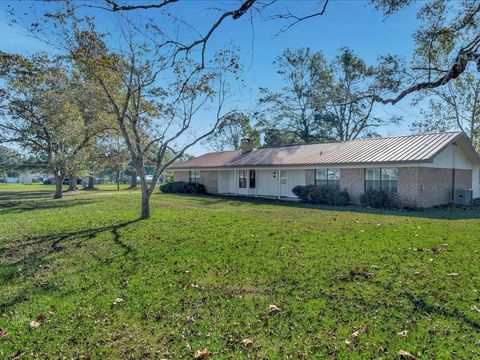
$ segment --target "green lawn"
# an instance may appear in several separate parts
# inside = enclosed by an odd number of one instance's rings
[[[0,184],[0,359],[22,356],[26,358],[143,358],[190,359],[197,350],[208,348],[213,359],[262,358],[396,358],[399,350],[407,351],[420,359],[471,359],[480,357],[480,211],[456,211],[438,210],[404,213],[309,208],[295,204],[239,200],[214,197],[194,197],[154,194],[152,198],[152,218],[146,221],[136,221],[139,211],[139,191],[79,191],[59,200],[51,199],[52,187],[37,185],[28,186]],[[282,308],[278,314],[268,314],[269,304]],[[254,344],[247,349],[242,347],[243,339],[250,339]]]

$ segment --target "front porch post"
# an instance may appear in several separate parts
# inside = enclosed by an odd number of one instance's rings
[[[235,196],[239,195],[238,194],[237,187],[238,187],[238,183],[237,179],[238,179],[237,173],[237,169],[235,169],[234,172],[234,182]]]
[[[281,187],[280,176],[280,169],[278,169],[277,172],[277,180],[278,178],[277,185],[277,198],[280,199],[281,197],[280,191]]]

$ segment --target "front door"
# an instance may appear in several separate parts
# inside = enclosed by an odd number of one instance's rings
[[[287,170],[280,170],[280,196],[282,197],[286,197],[291,196],[291,193],[289,185],[288,176],[289,175]]]

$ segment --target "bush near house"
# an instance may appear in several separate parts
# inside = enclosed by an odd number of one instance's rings
[[[334,205],[341,206],[345,206],[350,204],[350,198],[348,193],[346,190],[342,191],[337,190],[329,187],[325,187],[313,185],[307,185],[305,186],[296,186],[292,191],[295,195],[299,197],[303,202],[311,204]]]
[[[171,182],[160,186],[161,192],[166,193],[172,193],[193,194],[205,194],[206,192],[205,186],[203,184],[186,182],[180,181],[175,182]]]
[[[391,208],[395,206],[392,200],[386,192],[379,190],[368,190],[360,196],[360,202],[362,206],[370,207],[375,208]]]

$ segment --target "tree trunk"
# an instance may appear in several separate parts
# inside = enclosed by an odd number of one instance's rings
[[[55,186],[55,190],[54,199],[61,199],[63,196],[62,188],[63,186],[63,177],[61,174],[57,173],[54,174]]]
[[[93,176],[89,176],[88,179],[88,181],[86,189],[91,190],[95,189],[94,188],[94,178]]]
[[[131,183],[130,188],[132,189],[136,189],[137,187],[137,173],[136,171],[132,171]]]
[[[120,189],[120,171],[121,170],[117,169],[116,177],[117,187],[117,191],[121,190]]]
[[[150,208],[149,206],[150,194],[146,186],[142,186],[141,208],[141,214],[140,219],[148,219],[150,216]]]
[[[69,184],[67,192],[68,191],[74,191],[78,189],[77,186],[77,177],[75,176],[70,176],[69,179]]]

